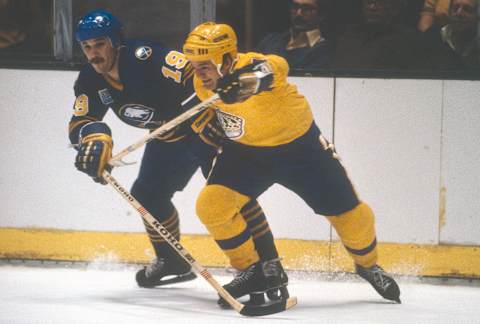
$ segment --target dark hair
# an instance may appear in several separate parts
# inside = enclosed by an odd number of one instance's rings
[[[315,1],[317,5],[317,6],[322,7],[327,7],[327,8],[331,5],[332,1],[330,0],[315,0]],[[289,0],[290,4],[292,4],[294,0]]]

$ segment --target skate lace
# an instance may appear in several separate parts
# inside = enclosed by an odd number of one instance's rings
[[[251,267],[244,271],[237,274],[233,280],[227,285],[229,286],[243,286],[247,284],[252,277],[254,277],[255,273],[255,268],[256,267],[252,266]]]
[[[387,276],[386,275],[383,269],[377,266],[375,268],[371,270],[373,277],[374,282],[376,286],[380,288],[385,292],[392,283],[392,280]]]
[[[157,272],[161,271],[161,270],[164,266],[165,263],[163,259],[154,259],[153,262],[146,266],[145,271],[145,275],[147,278],[152,276],[153,275]]]

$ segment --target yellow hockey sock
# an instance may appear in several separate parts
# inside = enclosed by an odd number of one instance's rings
[[[337,216],[331,216],[327,218],[335,229],[346,249],[353,259],[355,263],[363,267],[369,268],[376,264],[377,260],[377,256],[376,237],[374,223],[374,214],[370,207],[365,203],[361,203],[353,209]]]

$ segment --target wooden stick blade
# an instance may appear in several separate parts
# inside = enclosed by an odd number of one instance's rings
[[[273,314],[285,311],[285,310],[289,309],[297,304],[297,297],[292,297],[290,298],[276,301],[272,301],[268,303],[259,305],[254,305],[242,304],[245,306],[238,312],[243,315],[252,317],[257,316],[264,316]]]

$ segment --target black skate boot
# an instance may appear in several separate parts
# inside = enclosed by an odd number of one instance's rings
[[[159,258],[153,261],[153,262],[136,273],[136,278],[137,284],[141,287],[148,288],[187,281],[195,279],[196,275],[191,270],[191,266],[182,260]]]
[[[234,298],[239,298],[248,294],[250,298],[246,305],[264,305],[272,304],[283,301],[286,301],[289,297],[287,286],[288,282],[288,278],[279,260],[277,259],[263,262],[259,262],[251,266],[246,270],[240,273],[229,283],[223,286]],[[227,309],[231,307],[221,296],[218,303],[221,308]],[[265,294],[268,296],[269,301],[266,301]]]
[[[355,264],[356,271],[358,275],[370,283],[373,287],[383,298],[394,301],[401,304],[400,295],[400,291],[399,287],[393,278],[383,270],[380,266],[376,265],[370,268],[365,268]]]

